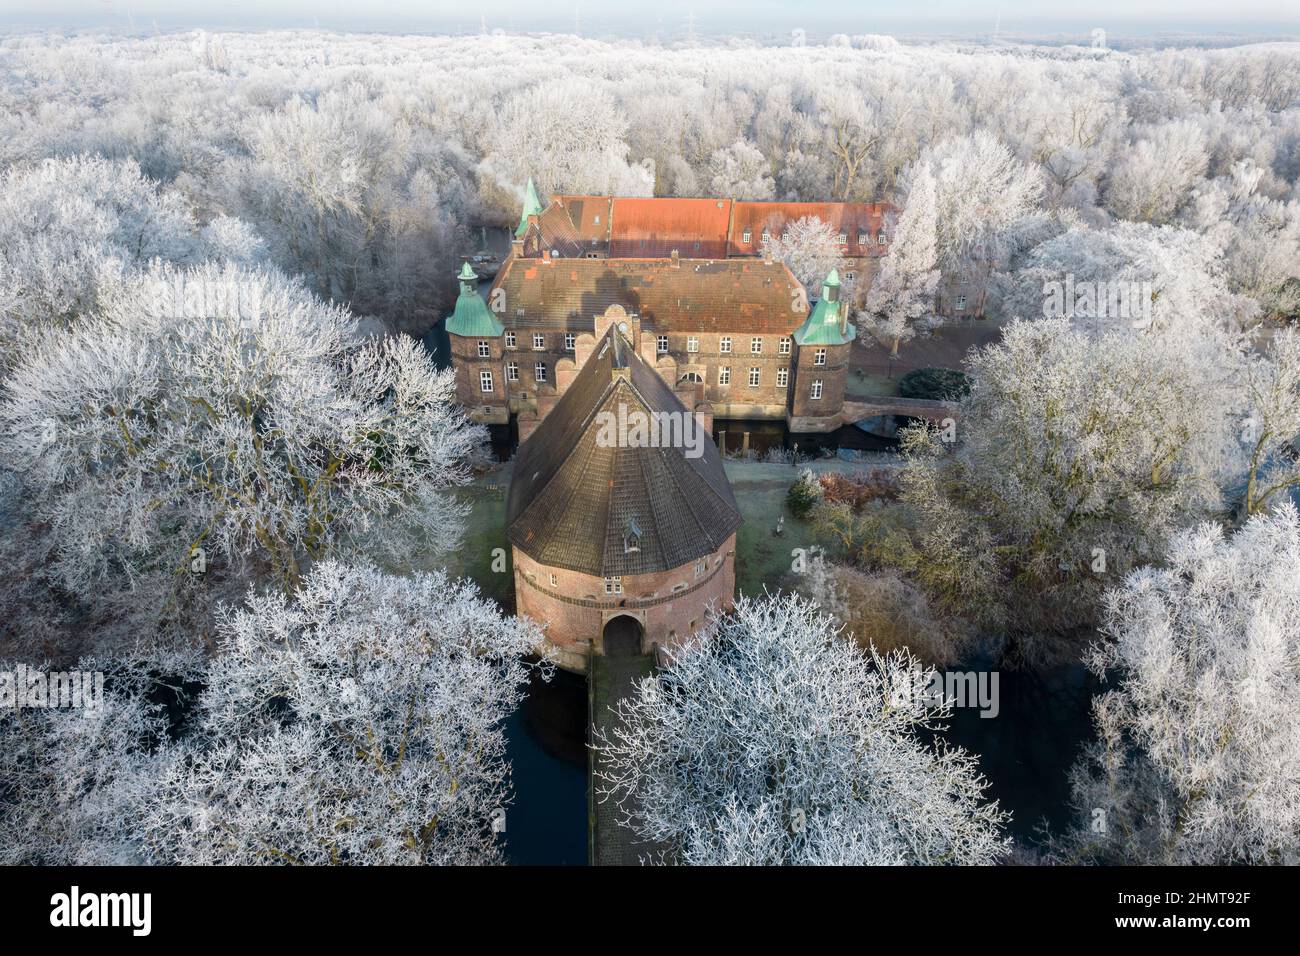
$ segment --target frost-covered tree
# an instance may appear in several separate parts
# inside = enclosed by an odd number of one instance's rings
[[[604,797],[622,802],[628,824],[644,839],[666,846],[669,861],[695,865],[852,864],[977,864],[994,862],[1008,849],[1000,829],[1007,816],[984,797],[985,783],[972,756],[959,749],[923,741],[919,734],[947,714],[910,690],[925,676],[908,655],[870,656],[838,634],[833,621],[797,595],[741,599],[730,614],[714,617],[658,675],[646,678],[618,704],[619,727],[600,741]]]
[[[1188,199],[1192,187],[1205,172],[1208,160],[1205,131],[1193,120],[1177,120],[1160,124],[1144,132],[1125,149],[1121,150],[1107,176],[1105,194],[1107,207],[1120,218],[1156,224],[1168,223]]]
[[[1300,308],[1300,201],[1271,198],[1260,191],[1266,171],[1251,158],[1236,162],[1228,175],[1217,177],[1194,190],[1192,200],[1184,214],[1186,223],[1223,251],[1223,272],[1232,291],[1251,298],[1263,318],[1295,314]]]
[[[787,265],[796,278],[808,289],[812,290],[832,270],[842,264],[843,251],[834,227],[815,216],[808,216],[786,222],[779,233],[773,228],[762,241],[764,255]]]
[[[153,768],[156,755],[168,739],[167,705],[177,705],[184,696],[179,682],[194,671],[194,660],[171,656],[129,656],[109,659],[84,658],[74,665],[79,672],[104,675],[101,706],[86,708],[0,708],[0,863],[7,865],[124,865],[142,862],[138,826],[140,808],[155,796]],[[14,663],[11,658],[3,663],[7,671]]]
[[[1016,226],[1035,210],[1043,194],[1043,175],[1035,168],[1017,159],[1008,147],[987,131],[950,139],[924,152],[917,168],[934,172],[937,210],[937,250],[941,268],[947,272],[958,273],[987,269],[1011,252]]]
[[[1209,523],[1175,536],[1161,567],[1140,567],[1106,596],[1103,640],[1089,661],[1095,671],[1118,686],[1093,702],[1098,738],[1072,775],[1073,803],[1080,816],[1078,827],[1055,846],[1060,859],[1072,862],[1216,865],[1300,863],[1300,688],[1295,679],[1295,662],[1300,654],[1300,519],[1289,501],[1270,514],[1256,515],[1232,536]]]
[[[449,580],[443,572],[405,578],[325,560],[314,567],[292,599],[278,593],[254,595],[222,620],[219,652],[209,667],[190,731],[164,758],[140,823],[148,860],[172,864],[472,864],[501,861],[502,848],[495,824],[511,799],[502,723],[521,701],[530,668],[523,659],[541,640],[541,632],[524,618],[506,618],[470,584]]]
[[[459,531],[461,510],[442,490],[466,480],[484,434],[453,401],[452,372],[437,370],[422,346],[407,337],[365,340],[352,317],[270,270],[208,265],[189,270],[157,266],[108,302],[100,316],[67,333],[48,332],[36,341],[12,376],[0,412],[5,460],[21,474],[54,538],[55,576],[71,591],[87,594],[108,576],[185,578],[200,547],[211,567],[266,569],[288,587],[297,580],[304,562],[336,550],[399,553],[406,547],[448,547]]]
[[[775,183],[770,174],[768,162],[761,151],[745,140],[739,140],[725,148],[716,150],[711,154],[707,176],[711,194],[715,196],[747,200],[767,200],[775,198]]]
[[[123,281],[128,270],[156,258],[182,262],[194,255],[196,238],[190,212],[183,198],[152,183],[133,161],[112,161],[97,157],[74,157],[0,169],[0,350],[5,351],[0,366],[12,363],[11,350],[24,329],[46,324],[64,324],[98,305],[101,293]]]
[[[1217,389],[1208,388],[1201,365],[1178,352],[1153,350],[1147,342],[1122,331],[1096,337],[1070,327],[1066,320],[1009,323],[1000,342],[973,353],[968,365],[973,387],[961,404],[954,437],[943,430],[913,429],[907,436],[908,461],[901,474],[902,498],[913,517],[912,549],[882,557],[916,577],[939,608],[969,616],[988,631],[1012,635],[1008,654],[1029,660],[1079,652],[1076,639],[1095,619],[1101,591],[1129,569],[1157,559],[1169,535],[1185,523],[1221,507],[1220,485],[1240,473],[1242,451],[1233,417]]]
[[[627,163],[627,118],[617,102],[604,90],[576,78],[565,77],[512,94],[503,102],[489,137],[487,155],[479,166],[480,178],[494,185],[502,211],[517,215],[524,185],[531,176],[542,196],[557,192],[629,195],[650,195],[654,185],[654,175]]]
[[[1188,229],[1122,222],[1109,229],[1072,228],[1039,243],[1017,259],[1004,293],[1003,310],[1026,319],[1045,316],[1070,318],[1074,327],[1097,331],[1126,330],[1155,337],[1174,347],[1208,344],[1220,352],[1232,346],[1223,336],[1255,310],[1227,287],[1222,246]]]
[[[889,254],[884,260],[867,296],[859,335],[890,345],[892,355],[897,355],[899,344],[916,336],[916,322],[933,311],[934,295],[940,275],[937,265],[937,206],[935,180],[927,168],[921,168],[913,174],[905,208],[898,220]]]
[[[1240,436],[1249,456],[1242,506],[1245,515],[1253,515],[1265,510],[1300,483],[1300,461],[1294,443],[1300,432],[1300,333],[1293,329],[1285,329],[1276,334],[1263,352],[1250,352],[1242,358],[1244,387],[1249,414],[1243,423]]]

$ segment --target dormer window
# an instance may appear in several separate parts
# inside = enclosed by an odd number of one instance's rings
[[[623,538],[624,554],[638,553],[641,549],[642,532],[634,518],[629,518],[625,526]]]

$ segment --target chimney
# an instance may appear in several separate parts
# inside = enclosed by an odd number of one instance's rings
[[[542,257],[544,263],[549,264],[551,263],[551,251],[548,247],[547,249],[543,249],[543,253]]]
[[[680,260],[679,251],[675,248],[671,250],[670,259],[671,257],[672,268],[679,268],[680,264]]]

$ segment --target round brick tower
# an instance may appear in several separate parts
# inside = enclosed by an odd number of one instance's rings
[[[583,669],[590,654],[604,654],[613,641],[626,641],[643,654],[678,643],[702,625],[709,611],[731,607],[735,581],[735,533],[742,520],[715,445],[659,374],[642,359],[617,327],[611,327],[553,408],[520,447],[512,470],[506,530],[512,543],[517,610],[545,626],[547,640],[562,667]],[[637,430],[641,422],[652,423],[648,430]]]

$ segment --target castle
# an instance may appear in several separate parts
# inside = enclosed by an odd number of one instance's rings
[[[459,273],[460,294],[447,326],[458,399],[477,421],[502,425],[516,418],[521,443],[514,461],[507,508],[507,534],[512,546],[517,611],[545,625],[548,647],[561,665],[580,670],[591,654],[608,654],[616,644],[637,653],[670,648],[699,628],[710,610],[730,608],[735,586],[735,536],[742,519],[711,434],[714,417],[783,420],[792,432],[826,432],[843,425],[845,387],[856,330],[848,320],[852,297],[863,293],[888,247],[895,210],[887,204],[770,203],[709,199],[647,199],[557,195],[543,208],[531,183],[512,246],[485,299],[468,262]],[[813,302],[787,266],[765,255],[765,240],[807,215],[838,228],[843,267],[826,275]],[[688,425],[682,441],[614,441],[604,433],[602,422],[625,423],[629,416]]]
[[[881,256],[887,253],[896,210],[889,204],[747,202],[723,199],[631,198],[557,195],[543,208],[530,181],[511,251],[484,300],[469,266],[460,273],[461,293],[447,325],[459,400],[477,421],[504,425],[515,415],[522,441],[537,427],[572,383],[584,361],[579,344],[613,308],[628,318],[634,348],[690,409],[707,405],[713,417],[784,420],[792,432],[825,432],[839,428],[854,327],[848,322],[849,303],[867,289]],[[790,222],[814,215],[838,231],[843,265],[826,276],[813,301],[787,266],[764,255],[764,239],[782,235]]]

